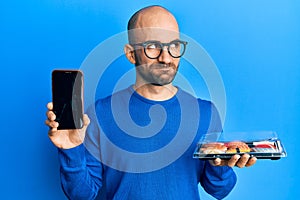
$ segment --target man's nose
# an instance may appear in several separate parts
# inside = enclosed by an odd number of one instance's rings
[[[158,58],[158,61],[161,62],[166,63],[170,63],[172,60],[172,58],[168,51],[168,50],[167,46],[164,46],[162,50],[161,54]]]

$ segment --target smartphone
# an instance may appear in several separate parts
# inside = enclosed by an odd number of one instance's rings
[[[54,70],[52,73],[52,93],[53,111],[56,116],[56,120],[59,124],[58,128],[59,130],[68,129],[79,129],[83,127],[83,73],[78,70]]]

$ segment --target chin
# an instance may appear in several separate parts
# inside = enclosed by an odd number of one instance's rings
[[[153,85],[162,86],[167,85],[173,82],[173,81],[175,77],[172,77],[168,79],[160,79],[156,81],[153,83],[152,82]]]

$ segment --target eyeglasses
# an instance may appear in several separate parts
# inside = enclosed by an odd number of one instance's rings
[[[178,58],[182,56],[183,56],[184,53],[186,48],[187,43],[186,41],[176,40],[172,41],[169,43],[161,43],[160,41],[150,40],[151,41],[146,41],[142,43],[132,44],[130,45],[135,46],[143,46],[145,55],[149,58],[152,59],[157,59],[161,54],[163,50],[164,46],[167,46],[168,53],[174,58]]]

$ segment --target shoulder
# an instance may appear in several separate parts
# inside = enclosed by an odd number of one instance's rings
[[[179,97],[186,99],[190,101],[197,101],[198,104],[200,108],[213,108],[215,109],[214,103],[213,102],[209,100],[205,100],[198,97],[196,97],[188,92],[182,89],[178,88],[178,97],[181,98]]]
[[[196,112],[199,114],[201,127],[206,127],[207,132],[218,132],[222,130],[222,126],[218,110],[217,109],[213,102],[208,100],[204,100],[200,98],[198,98],[185,91],[181,90],[180,89],[179,94],[182,97],[186,103],[185,105],[188,105],[186,106],[189,110],[193,110],[190,112]],[[198,109],[194,109],[197,108],[198,106]]]
[[[123,89],[114,93],[103,98],[100,98],[96,100],[95,105],[96,107],[109,106],[114,100],[123,101],[128,100],[133,92],[131,88],[129,87],[130,88]]]
[[[218,120],[216,121],[219,121],[219,113],[215,105],[212,101],[208,100],[206,100],[196,97],[189,93],[183,90],[179,89],[179,92],[182,98],[186,101],[188,106],[190,107],[194,107],[195,108],[198,104],[198,108],[200,112],[200,115],[205,116],[209,115],[213,118]]]

